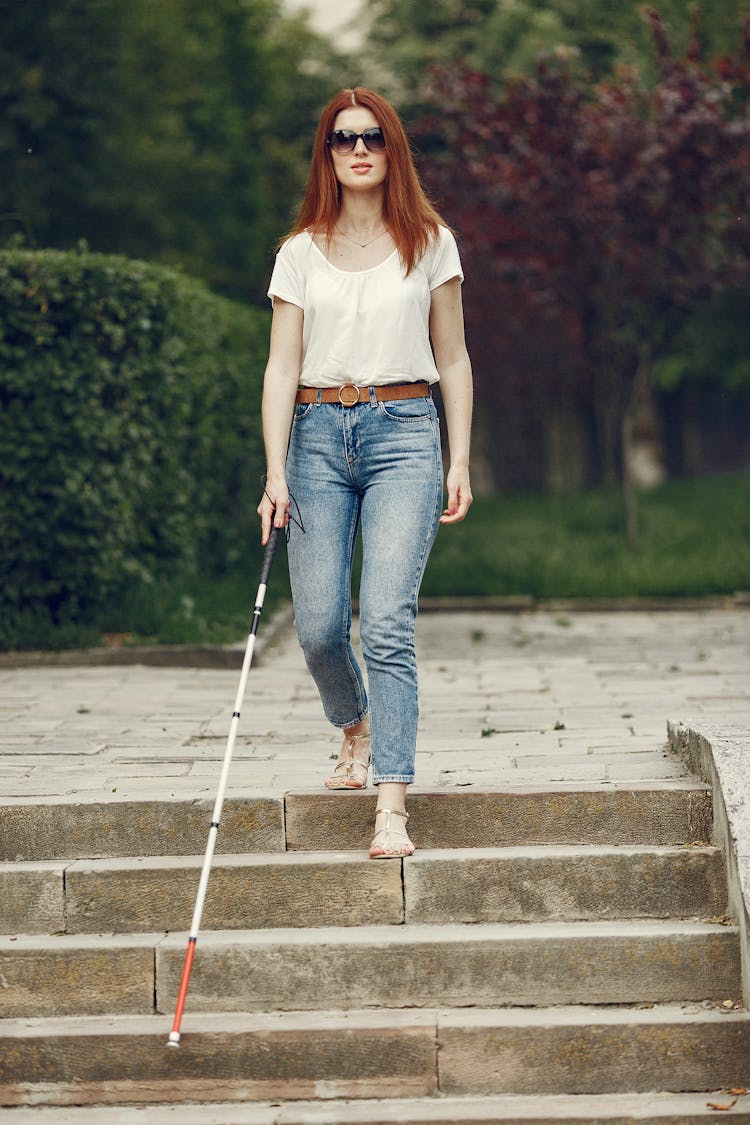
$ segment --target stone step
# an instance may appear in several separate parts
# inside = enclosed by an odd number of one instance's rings
[[[376,922],[401,924],[404,920],[401,862],[375,863],[364,853],[275,853],[214,857],[203,919],[203,929],[234,929],[328,925],[354,926]],[[65,931],[69,933],[135,932],[146,930],[185,930],[191,920],[203,858],[178,856],[76,861],[68,863],[0,865],[0,892],[4,897],[3,929],[33,932]]]
[[[202,852],[206,845],[214,799],[133,801],[119,800],[113,794],[112,801],[42,802],[33,805],[23,798],[4,800],[0,806],[0,860],[13,862],[86,858],[110,858],[126,856],[192,855]],[[228,852],[281,851],[285,848],[283,798],[228,798],[224,805],[217,850]]]
[[[558,923],[376,926],[205,932],[200,936],[190,987],[191,1011],[248,1011],[375,1007],[474,1006],[660,1002],[725,999],[740,996],[739,938],[736,928],[693,921],[631,921]],[[105,936],[88,935],[26,935],[0,939],[0,1018],[150,1011],[172,1011],[184,958],[185,934],[140,934]]]
[[[680,781],[607,790],[597,787],[559,785],[489,791],[460,788],[422,791],[409,790],[409,832],[419,849],[572,844],[629,844],[674,845],[711,840],[712,809],[710,791],[701,783]],[[332,792],[323,794],[317,790],[285,795],[286,846],[288,850],[321,850],[360,849],[370,847],[375,803],[374,790],[351,793]]]
[[[449,922],[525,922],[684,917],[718,918],[728,913],[726,873],[722,854],[719,848],[701,846],[679,847],[549,845],[543,846],[423,851],[404,861],[405,921],[417,923]]]
[[[716,1090],[740,1086],[746,1081],[750,1026],[747,1013],[675,1006],[645,1009],[572,1007],[484,1011],[402,1010],[186,1015],[179,1051],[165,1047],[169,1021],[164,1016],[0,1021],[0,1105],[12,1106],[174,1103],[176,1093],[187,1102],[277,1102],[319,1099],[315,1105],[278,1107],[286,1116],[256,1118],[270,1121],[340,1123],[486,1121],[496,1118],[470,1115],[498,1106],[481,1098],[510,1098],[498,1120],[537,1120],[590,1120],[626,1121],[624,1097],[653,1090]],[[609,1101],[589,1103],[578,1119],[571,1111],[576,1101],[543,1102],[564,1095],[610,1095]],[[670,1103],[635,1099],[630,1103],[655,1116]],[[364,1104],[359,1099],[410,1099],[391,1112],[387,1103]],[[246,1120],[231,1109],[220,1125]],[[345,1107],[330,1104],[337,1097],[359,1100]],[[192,1120],[181,1106],[175,1119],[183,1125]],[[618,1093],[622,1117],[613,1114]],[[451,1116],[468,1106],[469,1116]],[[147,1116],[148,1125],[160,1118]]]
[[[337,928],[207,932],[200,940],[191,983],[190,1003],[193,1011],[244,1010],[386,1007],[536,1005],[540,1004],[662,1002],[736,997],[741,995],[739,941],[735,928],[698,922],[623,922],[531,923],[519,926],[494,923],[357,927],[351,931]],[[185,946],[183,935],[168,935],[156,948],[157,1010],[169,1012],[177,992]]]
[[[717,917],[728,911],[725,873],[720,851],[714,847],[565,846],[421,851],[402,862],[372,863],[363,852],[269,853],[216,857],[212,869],[203,923],[206,930],[416,922],[525,922],[617,918]],[[203,857],[178,856],[0,865],[0,896],[3,902],[2,928],[7,932],[135,932],[145,930],[184,930],[191,917]]]
[[[410,830],[419,848],[487,847],[544,844],[638,844],[671,845],[711,839],[711,798],[704,783],[681,781],[612,789],[553,786],[496,791],[470,791],[463,787],[413,791],[410,795]],[[213,800],[118,801],[115,794],[112,801],[28,803],[26,799],[5,800],[0,807],[0,861],[15,862],[63,859],[202,854],[209,829]],[[365,849],[370,845],[375,798],[374,789],[359,793],[332,793],[317,789],[275,798],[230,796],[225,802],[216,851],[231,854],[264,851]]]
[[[84,935],[68,936],[20,935],[16,937],[0,937],[0,1018],[79,1013],[151,1013],[154,1005],[154,951],[163,934],[131,934],[127,935]]]
[[[189,1105],[184,1103],[134,1106],[76,1107],[71,1108],[42,1106],[5,1111],[3,1120],[9,1125],[501,1125],[702,1125],[718,1116],[714,1105],[733,1107],[724,1115],[737,1125],[750,1125],[750,1099],[719,1090],[711,1093],[522,1096],[465,1098],[392,1099],[240,1104],[233,1103]]]

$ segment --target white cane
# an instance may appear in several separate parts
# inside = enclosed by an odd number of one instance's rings
[[[180,1044],[180,1029],[190,978],[207,890],[211,864],[215,848],[234,747],[248,675],[252,660],[258,626],[264,602],[268,579],[278,540],[278,529],[273,527],[264,554],[260,582],[256,596],[251,628],[249,633],[223,762],[195,904],[178,993],[174,1019],[166,1046],[178,1048]]]

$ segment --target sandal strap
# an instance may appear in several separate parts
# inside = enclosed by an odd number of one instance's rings
[[[407,833],[406,824],[410,815],[404,811],[393,810],[389,808],[376,809],[376,821],[375,832],[370,851],[371,857],[374,849],[380,849],[373,858],[377,858],[381,855],[385,857],[403,857],[413,854],[414,846]],[[402,817],[403,823],[400,829],[392,825],[392,816]],[[377,818],[380,814],[384,814],[385,821],[378,825]]]
[[[334,775],[343,772],[349,773],[354,765],[361,765],[364,763],[360,763],[355,759],[339,759],[333,771]]]
[[[359,734],[345,740],[341,750],[340,756],[334,771],[338,771],[342,765],[348,770],[357,765],[368,768],[370,763],[370,755],[368,754],[364,760],[356,757],[354,751],[354,743],[359,738],[369,738],[369,735]]]
[[[350,736],[345,736],[338,760],[326,782],[327,788],[366,788],[371,755],[368,743],[371,736],[369,731],[363,731]],[[355,752],[357,739],[366,740],[362,757],[357,756]]]

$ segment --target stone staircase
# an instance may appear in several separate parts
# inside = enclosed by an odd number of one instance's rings
[[[513,1122],[690,1125],[733,1103],[722,1115],[750,1122],[750,1097],[727,1093],[750,1084],[750,1020],[739,1004],[741,981],[739,937],[727,914],[726,876],[721,852],[711,845],[711,796],[701,783],[679,782],[625,789],[542,788],[520,792],[422,791],[411,796],[411,830],[421,849],[409,860],[374,862],[366,858],[374,794],[292,793],[281,799],[229,799],[226,805],[178,1051],[165,1048],[209,820],[210,802],[5,805],[0,812],[0,898],[0,1093],[3,1121],[233,1125],[359,1125]]]

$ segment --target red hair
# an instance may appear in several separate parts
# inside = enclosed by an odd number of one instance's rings
[[[384,189],[383,217],[395,244],[407,273],[413,269],[437,234],[439,225],[446,225],[428,199],[417,174],[407,136],[399,116],[386,99],[369,89],[358,87],[342,90],[331,99],[322,112],[316,133],[306,191],[295,223],[287,238],[308,230],[332,237],[341,206],[341,187],[335,175],[327,139],[340,112],[354,106],[361,106],[370,110],[376,118],[385,138],[388,166]]]

